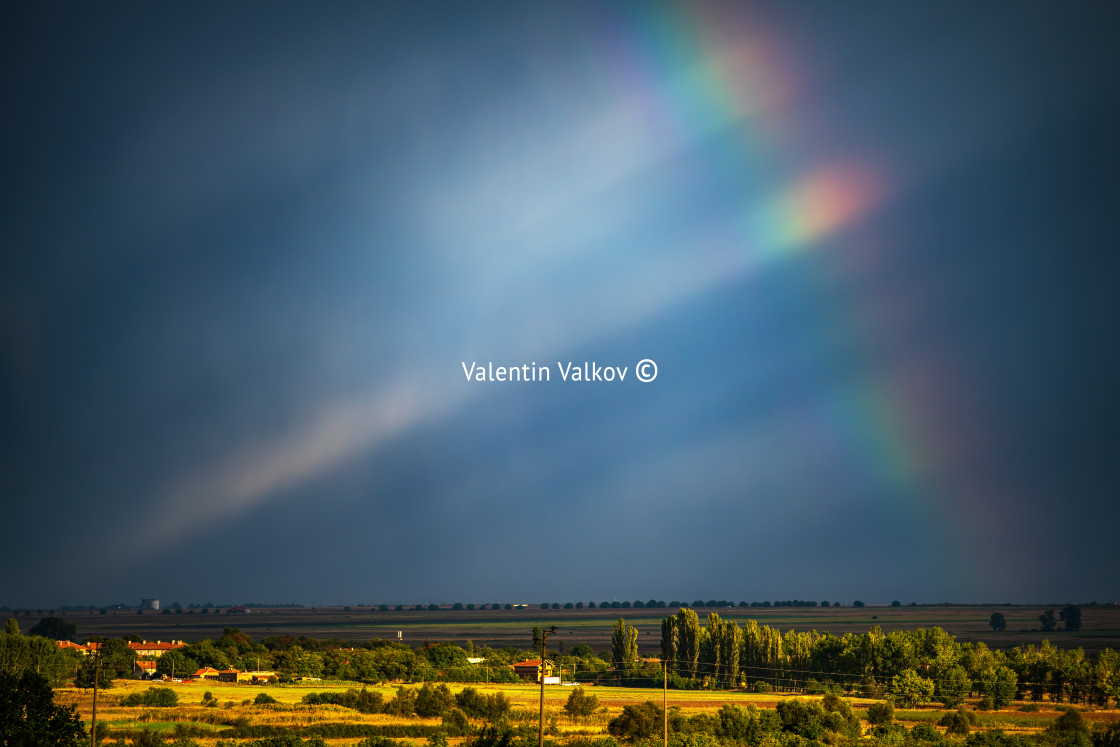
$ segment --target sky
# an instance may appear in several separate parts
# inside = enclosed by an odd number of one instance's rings
[[[1120,598],[1117,319],[1120,91],[1116,4],[952,3],[239,3],[23,4],[0,11],[3,207],[0,211],[0,531],[7,560],[0,568],[0,606],[104,605],[121,602],[480,603],[677,599],[1079,603]],[[471,366],[536,372],[548,381],[477,380]],[[585,366],[618,367],[615,381],[571,380]]]

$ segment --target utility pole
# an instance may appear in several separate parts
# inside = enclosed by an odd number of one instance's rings
[[[97,708],[97,700],[99,677],[101,652],[99,644],[95,654],[95,668],[94,691],[91,727],[91,747],[96,747],[96,730]]]
[[[667,659],[663,661],[663,668],[664,672],[663,677],[663,717],[664,739],[664,747],[667,747]]]
[[[541,689],[540,690],[539,731],[539,747],[544,747],[544,741],[543,737],[544,729],[544,700],[546,648],[546,644],[547,636],[550,632],[554,633],[556,630],[555,625],[548,629],[541,628],[541,659],[539,672]]]

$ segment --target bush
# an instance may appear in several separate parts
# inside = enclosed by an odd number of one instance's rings
[[[400,686],[392,699],[385,703],[384,711],[389,714],[405,717],[413,715],[416,709],[417,695],[416,691]]]
[[[458,708],[452,708],[443,718],[443,725],[447,730],[448,734],[452,736],[464,736],[470,733],[471,728],[466,713],[462,710]]]
[[[878,743],[879,747],[886,745],[902,745],[906,740],[909,735],[909,733],[904,725],[897,723],[888,723],[872,727],[869,733]]]
[[[1083,718],[1079,710],[1075,708],[1067,708],[1065,712],[1051,723],[1047,730],[1054,732],[1078,732],[1089,733],[1089,727]]]
[[[870,724],[874,726],[891,723],[894,718],[894,705],[889,701],[881,701],[883,702],[874,703],[869,706],[867,712],[867,719]]]
[[[478,718],[482,718],[486,716],[486,697],[475,688],[471,687],[467,687],[455,695],[455,700],[458,707],[470,717]]]
[[[278,704],[279,702],[277,699],[264,692],[260,692],[252,702],[256,705],[263,705]]]
[[[563,709],[573,721],[577,719],[590,717],[599,707],[599,702],[596,694],[587,694],[583,687],[576,687],[571,692]]]
[[[911,730],[911,735],[914,740],[930,742],[942,741],[942,734],[932,725],[925,723],[917,723]]]
[[[771,685],[765,681],[759,680],[754,683],[753,687],[754,693],[770,693],[773,689]]]
[[[357,743],[354,747],[397,747],[397,744],[394,740],[381,736],[369,737]]]
[[[430,683],[424,683],[416,693],[414,710],[417,716],[429,718],[442,716],[455,706],[456,700],[445,683],[434,686]]]
[[[128,707],[136,706],[157,707],[173,707],[178,705],[178,695],[172,688],[164,687],[152,687],[145,691],[132,693],[121,699],[120,705]]]
[[[380,693],[370,691],[363,687],[361,691],[351,688],[342,693],[330,692],[317,692],[307,693],[300,702],[310,705],[331,704],[339,705],[369,714],[382,712],[385,708],[384,700]]]
[[[1000,730],[986,731],[971,734],[965,742],[966,747],[1033,747],[1033,741],[1025,737],[1017,735],[1008,735]]]
[[[162,747],[166,744],[163,736],[158,732],[152,730],[144,729],[139,732],[139,734],[133,737],[132,742],[133,747]]]
[[[824,695],[830,693],[837,694],[841,691],[839,685],[826,680],[824,683],[812,678],[807,681],[805,688],[805,693],[813,695]]]
[[[624,706],[622,713],[617,717],[609,721],[608,732],[611,736],[627,739],[648,739],[661,732],[664,718],[664,712],[661,707],[652,701],[648,700],[641,704],[631,704]]]
[[[970,731],[970,724],[971,720],[970,715],[963,707],[956,711],[944,714],[938,723],[946,728],[949,735],[958,736],[967,736]]]
[[[852,710],[848,701],[841,698],[835,693],[827,693],[822,700],[821,704],[825,711],[839,713],[843,718],[847,719],[852,716]]]
[[[993,710],[995,707],[994,699],[986,695],[978,701],[977,706],[978,710],[987,711]]]

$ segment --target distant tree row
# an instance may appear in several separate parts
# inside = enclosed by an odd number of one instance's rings
[[[749,687],[759,683],[767,687],[806,689],[813,683],[830,684],[842,690],[874,696],[888,693],[911,705],[935,698],[951,708],[973,691],[988,696],[996,704],[1009,702],[1012,698],[1100,704],[1120,701],[1120,655],[1110,648],[1088,657],[1082,648],[1061,650],[1044,641],[1040,647],[1025,646],[1004,651],[992,650],[982,643],[961,643],[940,628],[882,632],[879,626],[864,634],[849,633],[839,637],[829,633],[781,631],[749,619],[742,627],[736,621],[723,621],[716,612],[709,613],[703,627],[695,610],[684,608],[661,622],[661,659],[671,663],[671,675],[680,680],[676,686],[689,686],[698,680],[709,687]],[[1074,620],[1077,616],[1067,608],[1063,620]]]

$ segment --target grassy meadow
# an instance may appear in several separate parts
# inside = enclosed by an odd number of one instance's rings
[[[249,743],[253,737],[231,738],[221,732],[235,725],[271,726],[292,729],[337,724],[356,724],[380,727],[420,725],[437,731],[443,724],[439,718],[402,717],[385,714],[366,714],[337,705],[306,705],[300,702],[308,692],[341,692],[360,684],[347,682],[321,682],[275,685],[234,684],[213,682],[153,683],[120,679],[110,690],[100,692],[98,708],[98,730],[112,738],[128,737],[145,728],[170,736],[186,727],[191,737],[202,745],[213,745],[223,738],[226,744]],[[548,685],[545,689],[546,720],[554,738],[581,736],[593,738],[607,736],[607,723],[627,705],[652,700],[660,705],[665,697],[663,690],[596,686],[586,688],[598,698],[601,709],[588,719],[570,720],[562,709],[572,688]],[[668,706],[679,708],[684,715],[714,714],[725,704],[773,709],[783,699],[820,699],[816,696],[769,693],[690,691],[668,691]],[[1003,710],[979,712],[976,730],[996,729],[1013,734],[1028,734],[1043,731],[1063,712],[1056,706],[1043,702],[1037,711],[1023,712],[1023,703],[1015,703]],[[540,686],[527,683],[495,685],[448,685],[454,694],[469,686],[485,695],[502,692],[512,703],[512,721],[536,724]],[[179,705],[164,708],[120,706],[119,701],[129,693],[142,692],[153,686],[170,687],[178,694]],[[895,711],[895,720],[909,728],[920,722],[935,725],[946,711],[935,705]],[[72,688],[57,689],[55,701],[76,706],[87,726],[92,716],[92,691]],[[1081,709],[1088,723],[1120,721],[1118,709]],[[868,729],[867,707],[875,701],[853,697],[850,702],[864,729]],[[326,738],[330,745],[350,745],[361,741],[363,737]],[[395,694],[397,685],[369,686],[387,698]],[[279,703],[258,706],[252,702],[263,692]],[[426,744],[424,737],[401,737],[398,743]],[[209,691],[218,705],[204,706],[203,697]],[[451,737],[450,744],[461,744],[466,739]]]

